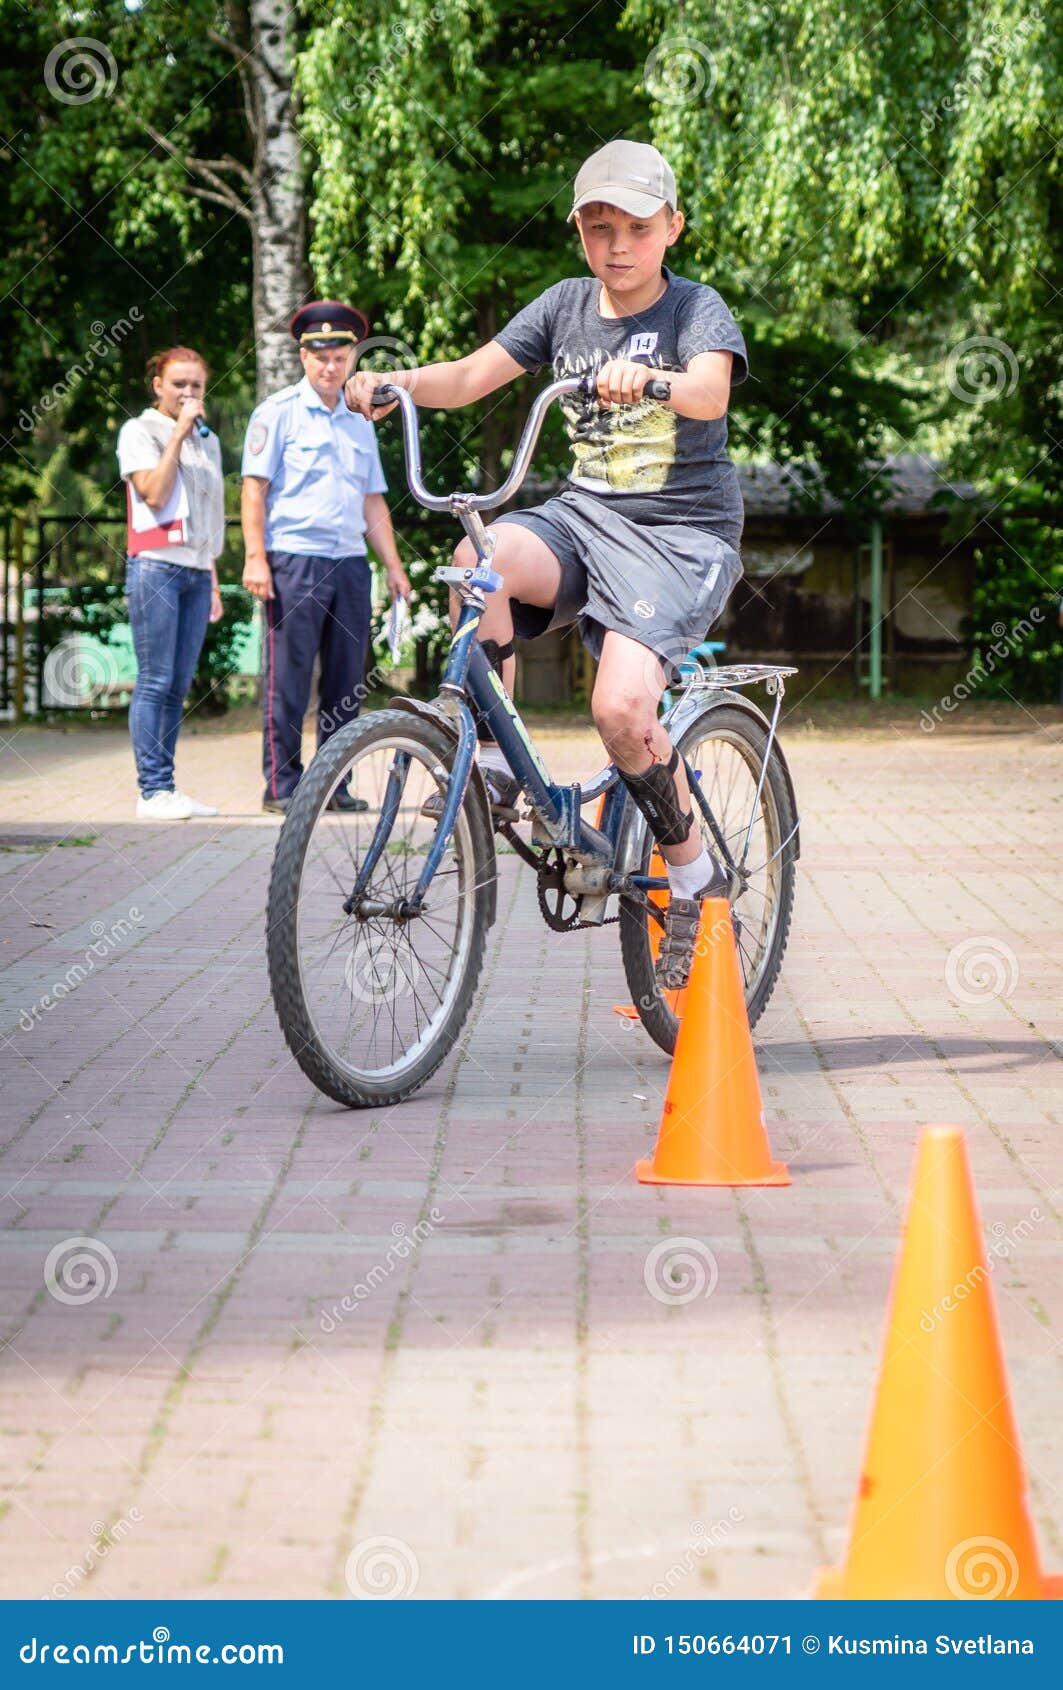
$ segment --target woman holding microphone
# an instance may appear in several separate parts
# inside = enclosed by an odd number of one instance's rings
[[[221,619],[222,608],[215,561],[224,545],[223,481],[219,442],[203,421],[203,397],[209,370],[202,356],[188,347],[172,347],[150,359],[147,374],[153,404],[121,427],[117,448],[120,473],[127,485],[128,535],[126,582],[130,620],[138,673],[128,714],[140,793],[136,819],[166,821],[218,815],[217,809],[188,797],[174,785],[174,759],[184,702],[194,675],[208,623]]]

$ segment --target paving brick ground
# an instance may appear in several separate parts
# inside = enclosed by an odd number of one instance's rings
[[[1063,729],[1058,712],[986,722],[971,708],[957,732],[921,733],[913,716],[866,734],[795,726],[787,741],[802,808],[804,852],[790,955],[756,1042],[774,1148],[794,1173],[788,1191],[650,1191],[634,1183],[631,1164],[653,1146],[667,1061],[610,1007],[626,997],[615,930],[556,938],[540,925],[528,879],[508,857],[483,987],[461,1048],[415,1101],[375,1116],[345,1111],[311,1090],[281,1044],[264,971],[262,902],[278,823],[259,814],[254,731],[185,733],[181,783],[223,805],[220,821],[151,829],[131,822],[131,765],[124,736],[110,729],[6,732],[0,760],[7,848],[0,853],[4,985],[0,1447],[4,1595],[336,1597],[379,1579],[430,1597],[802,1595],[818,1565],[837,1558],[854,1489],[899,1218],[919,1122],[966,1125],[987,1228],[1014,1241],[994,1277],[1044,1555],[1063,1565],[1058,1387],[1063,1311],[1058,1184],[1063,1042]],[[648,1251],[667,1238],[690,1238],[718,1264],[716,1289],[679,1307],[658,1302],[643,1282]],[[63,1303],[43,1288],[49,1251],[78,1236],[118,1272],[109,1294]],[[547,760],[574,777],[595,765],[586,736],[544,732]],[[349,1314],[340,1305],[371,1274],[373,1289]]]

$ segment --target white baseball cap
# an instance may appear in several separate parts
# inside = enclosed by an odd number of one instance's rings
[[[567,220],[571,220],[584,205],[598,201],[615,206],[636,217],[651,217],[666,204],[675,209],[677,205],[676,180],[671,167],[656,147],[644,143],[616,140],[609,143],[590,156],[581,167],[575,179],[573,208]]]

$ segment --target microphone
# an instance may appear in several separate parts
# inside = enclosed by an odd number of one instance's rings
[[[197,421],[196,426],[197,432],[201,438],[205,438],[209,436],[211,432],[204,418],[200,417]]]

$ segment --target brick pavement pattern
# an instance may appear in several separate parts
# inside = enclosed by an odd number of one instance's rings
[[[918,1123],[949,1120],[966,1125],[987,1235],[1002,1244],[994,1280],[1044,1558],[1063,1563],[1058,1385],[1063,1309],[1057,1143],[1063,1113],[1061,915],[1063,725],[1021,714],[1006,727],[921,733],[915,721],[868,734],[795,728],[786,739],[803,817],[803,855],[790,951],[756,1043],[774,1153],[791,1166],[792,1189],[733,1192],[639,1188],[632,1164],[653,1149],[667,1060],[610,1006],[627,998],[615,929],[556,937],[541,925],[529,875],[507,856],[482,987],[459,1049],[414,1101],[378,1114],[346,1111],[314,1092],[286,1053],[270,1002],[264,962],[264,895],[278,821],[258,813],[257,733],[216,729],[182,738],[180,782],[223,808],[219,820],[153,827],[132,823],[132,759],[119,729],[3,731],[3,920],[2,1340],[3,1596],[342,1597],[393,1592],[428,1597],[796,1596],[842,1551]],[[647,1288],[647,1255],[680,1239],[711,1294],[663,1302]],[[538,736],[555,774],[574,779],[597,766],[589,736],[555,731]],[[48,1252],[81,1237],[96,1264],[47,1289]]]

